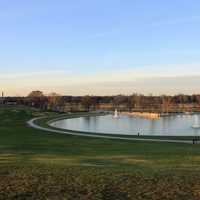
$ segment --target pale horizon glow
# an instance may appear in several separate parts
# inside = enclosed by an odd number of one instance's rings
[[[149,1],[143,0],[139,1],[103,0],[85,0],[69,1],[61,0],[55,1],[23,0],[17,1],[11,0],[11,2],[0,1],[0,24],[1,28],[0,37],[0,91],[4,91],[6,96],[25,96],[33,90],[41,90],[46,94],[54,92],[64,95],[109,95],[138,93],[147,94],[195,94],[200,93],[200,17],[199,13],[200,7],[200,2],[196,0],[191,2],[180,0],[159,1],[155,0]]]
[[[93,95],[106,95],[127,94],[131,94],[135,92],[145,94],[176,94],[181,93],[194,94],[200,91],[200,75],[197,71],[200,67],[200,65],[183,65],[179,66],[169,65],[167,66],[157,66],[155,67],[151,66],[151,70],[147,67],[129,70],[108,70],[105,72],[101,72],[90,74],[74,74],[73,72],[61,70],[51,71],[45,71],[16,74],[9,73],[9,74],[0,74],[0,83],[3,88],[9,88],[4,92],[9,95],[26,96],[31,90],[42,90],[46,94],[53,92],[58,92],[63,95],[84,95],[88,94]],[[18,93],[14,93],[13,86],[20,92]],[[17,81],[19,86],[15,86]],[[173,82],[174,86],[171,86]]]

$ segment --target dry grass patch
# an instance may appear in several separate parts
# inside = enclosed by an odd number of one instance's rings
[[[120,155],[122,156],[115,156],[103,157],[99,157],[97,158],[107,159],[105,160],[110,160],[114,161],[121,162],[129,164],[135,164],[139,163],[144,164],[152,164],[153,162],[152,160],[144,159],[146,158],[139,156],[141,157],[135,156],[126,156]]]
[[[61,156],[57,156],[41,155],[36,155],[38,156],[33,156],[31,159],[31,161],[39,163],[50,164],[58,164],[71,165],[75,165],[79,164],[79,162],[76,158],[72,158]]]
[[[18,160],[18,156],[17,156],[14,154],[0,154],[0,163],[7,163],[16,162]]]

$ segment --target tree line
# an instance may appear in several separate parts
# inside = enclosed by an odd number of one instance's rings
[[[33,91],[26,97],[9,97],[5,98],[5,102],[16,102],[17,104],[21,104],[47,110],[47,109],[61,112],[64,111],[66,104],[70,107],[70,105],[79,105],[83,107],[85,111],[95,110],[99,109],[103,105],[110,105],[110,108],[117,108],[122,109],[128,111],[138,110],[159,111],[168,112],[173,105],[174,107],[182,105],[200,105],[200,95],[187,95],[181,94],[172,96],[168,95],[162,95],[158,96],[150,95],[145,95],[134,93],[131,95],[126,95],[104,96],[93,96],[89,95],[83,96],[63,96],[53,92],[47,95],[46,95],[41,91]]]

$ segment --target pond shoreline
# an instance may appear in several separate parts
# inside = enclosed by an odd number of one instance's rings
[[[97,133],[91,133],[75,131],[60,129],[55,129],[52,127],[51,127],[48,125],[48,127],[42,127],[42,126],[37,124],[36,121],[41,120],[39,119],[44,119],[44,117],[40,117],[38,118],[34,118],[28,121],[27,124],[31,127],[36,129],[45,131],[46,132],[53,133],[66,134],[75,136],[79,136],[95,138],[106,139],[125,140],[133,141],[154,142],[158,142],[173,143],[192,144],[193,144],[193,141],[191,140],[172,139],[161,139],[151,138],[133,137],[124,137],[113,135],[114,136],[103,134],[105,135],[101,135]],[[195,144],[199,144],[199,140],[198,142]],[[46,123],[48,124],[48,122]]]

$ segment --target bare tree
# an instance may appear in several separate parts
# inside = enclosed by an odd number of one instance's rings
[[[32,91],[28,96],[28,104],[35,107],[42,109],[46,109],[47,101],[47,99],[43,93],[44,92],[37,90],[39,91]]]
[[[54,93],[50,93],[48,96],[48,107],[52,110],[56,111],[63,112],[64,110],[65,103],[63,98],[62,96],[58,94],[53,92]]]
[[[136,109],[140,109],[141,107],[141,102],[142,104],[141,99],[142,98],[141,95],[135,93],[135,94],[132,95],[133,108],[134,107]]]
[[[127,102],[127,97],[122,95],[116,95],[118,96],[114,96],[113,100],[112,104],[113,102],[113,107],[118,108],[120,105],[128,103]]]
[[[91,96],[87,95],[85,97],[84,95],[81,99],[81,103],[85,109],[85,110],[89,112],[90,111],[90,107],[91,107],[93,103],[92,104],[92,100]]]
[[[164,95],[162,97],[162,112],[167,112],[168,114],[170,106],[172,98],[172,97]]]
[[[36,90],[38,91],[33,91],[27,96],[30,97],[35,97],[33,98],[38,97],[44,97],[44,95],[42,91]]]

